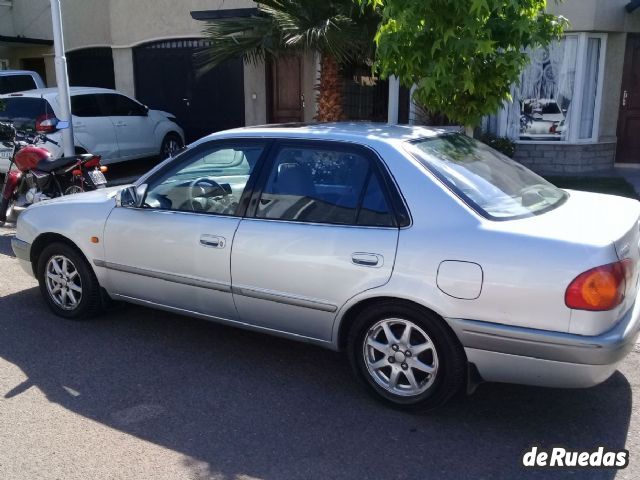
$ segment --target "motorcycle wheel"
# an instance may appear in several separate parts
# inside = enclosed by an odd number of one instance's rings
[[[10,211],[13,212],[13,204],[16,202],[12,198],[8,199],[3,197],[0,203],[0,223],[6,223],[8,218],[10,219],[11,216]]]

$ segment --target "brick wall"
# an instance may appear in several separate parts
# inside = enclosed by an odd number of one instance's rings
[[[518,144],[515,152],[514,159],[536,172],[546,174],[575,174],[609,170],[613,168],[616,150],[616,143],[604,143],[575,145],[557,144],[553,142],[532,144],[522,143]]]

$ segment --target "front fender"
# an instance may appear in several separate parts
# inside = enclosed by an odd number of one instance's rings
[[[114,191],[112,196],[107,190],[99,190],[94,192],[84,193],[67,197],[62,201],[46,201],[27,208],[18,219],[15,238],[33,245],[44,235],[53,234],[61,236],[73,243],[91,263],[96,259],[104,260],[103,235],[104,227],[109,214],[115,206]],[[98,280],[102,283],[102,272],[93,265]],[[92,237],[97,237],[97,244]]]
[[[14,171],[12,170],[6,174],[6,179],[4,187],[2,193],[2,197],[7,200],[11,198],[18,186],[22,177],[22,172],[18,171]]]

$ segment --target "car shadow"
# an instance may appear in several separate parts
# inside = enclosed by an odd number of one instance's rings
[[[16,398],[30,388],[39,388],[52,402],[95,421],[189,456],[194,478],[235,478],[242,475],[257,479],[366,478],[376,479],[473,478],[567,478],[570,472],[542,470],[524,471],[520,465],[522,454],[534,444],[592,450],[601,445],[616,449],[624,449],[631,415],[632,393],[628,380],[618,372],[602,386],[582,391],[552,390],[503,385],[482,385],[473,396],[459,399],[431,414],[413,415],[390,409],[373,400],[355,384],[344,355],[307,345],[134,306],[123,307],[90,322],[71,322],[51,315],[35,288],[0,298],[0,315],[0,357],[20,368],[28,380],[0,394],[0,398]],[[580,478],[611,479],[616,476],[613,470],[578,471]]]

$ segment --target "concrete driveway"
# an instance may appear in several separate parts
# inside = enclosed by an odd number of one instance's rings
[[[640,354],[634,352],[611,379],[597,388],[579,391],[551,390],[502,385],[482,385],[475,394],[429,415],[414,416],[385,408],[369,398],[354,382],[344,356],[321,349],[157,311],[127,305],[87,324],[66,321],[52,315],[42,301],[35,281],[20,270],[10,248],[11,229],[0,228],[0,479],[208,479],[239,480],[262,479],[402,479],[559,478],[640,479],[640,409],[633,399],[639,395]],[[525,471],[519,466],[523,452],[534,444],[592,450],[601,445],[632,452],[627,470],[552,471],[546,470]]]

